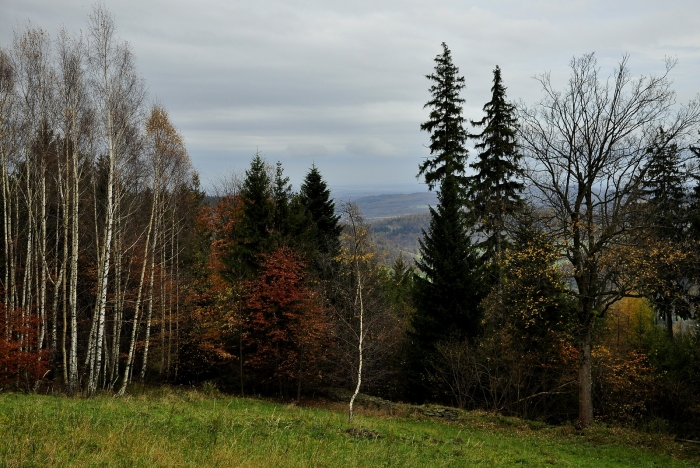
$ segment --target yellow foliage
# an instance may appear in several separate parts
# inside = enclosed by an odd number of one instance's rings
[[[653,309],[644,298],[625,297],[612,306],[607,315],[604,324],[604,329],[601,335],[603,344],[620,353],[626,353],[641,346],[643,337],[655,326],[654,322],[655,316]]]

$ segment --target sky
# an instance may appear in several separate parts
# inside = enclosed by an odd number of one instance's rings
[[[679,103],[690,101],[700,90],[700,3],[696,0],[669,0],[665,2],[642,0],[509,0],[473,1],[356,0],[349,2],[325,0],[282,1],[278,0],[107,0],[102,3],[113,14],[119,37],[129,43],[151,99],[162,104],[183,136],[194,166],[208,190],[231,173],[243,174],[256,150],[272,164],[279,160],[296,188],[314,163],[330,186],[338,190],[362,187],[375,192],[420,192],[427,189],[416,177],[419,163],[428,156],[429,135],[419,130],[429,111],[422,106],[430,99],[428,75],[444,40],[466,81],[464,114],[467,119],[481,120],[483,104],[489,100],[494,67],[499,64],[509,100],[532,104],[541,99],[541,87],[534,77],[548,72],[559,89],[566,87],[571,58],[594,52],[606,77],[627,53],[633,75],[661,73],[667,56],[679,60],[671,75]],[[0,46],[11,46],[14,32],[23,30],[30,23],[55,37],[62,26],[75,35],[86,28],[93,5],[87,0],[0,0]]]

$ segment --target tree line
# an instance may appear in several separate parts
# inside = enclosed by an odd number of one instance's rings
[[[469,122],[481,133],[468,133],[462,113],[464,81],[443,42],[443,53],[436,57],[435,72],[426,77],[432,82],[429,119],[420,127],[431,134],[430,155],[418,168],[430,188],[438,188],[439,204],[431,212],[431,225],[422,242],[415,287],[415,313],[409,335],[413,343],[410,376],[416,388],[424,388],[423,399],[443,390],[460,406],[473,405],[540,417],[557,413],[560,418],[575,405],[560,397],[573,397],[567,387],[577,387],[577,414],[567,416],[584,427],[594,421],[595,398],[603,399],[610,388],[595,388],[612,375],[593,375],[611,349],[603,331],[611,313],[619,317],[622,305],[638,298],[635,308],[652,307],[666,322],[665,342],[649,329],[616,356],[616,378],[629,380],[630,398],[639,380],[648,380],[639,387],[683,387],[683,398],[690,399],[697,386],[697,328],[673,345],[673,320],[693,318],[698,301],[699,194],[698,175],[700,101],[677,106],[668,76],[675,63],[668,61],[663,75],[632,77],[625,56],[609,77],[603,77],[593,54],[572,59],[569,85],[559,90],[546,73],[538,77],[544,98],[533,106],[508,103],[499,66],[494,71],[492,93],[481,120]],[[668,416],[670,395],[657,395],[629,404],[628,419]],[[468,174],[466,141],[473,140],[477,155]],[[684,354],[685,365],[674,362],[669,353]],[[674,382],[662,382],[662,374],[673,369]]]
[[[318,167],[312,166],[295,192],[281,164],[271,165],[257,152],[245,172],[222,181],[214,198],[202,193],[183,141],[162,103],[149,104],[128,44],[117,36],[111,14],[96,6],[83,36],[61,32],[55,40],[33,26],[17,32],[11,46],[0,49],[0,193],[2,216],[0,386],[11,388],[86,394],[107,391],[123,395],[134,381],[158,384],[196,384],[211,380],[227,391],[298,399],[340,387],[350,390],[350,420],[360,390],[386,398],[480,408],[557,422],[575,420],[585,427],[597,416],[637,424],[660,419],[676,425],[691,424],[700,414],[691,403],[700,385],[700,344],[695,321],[685,333],[674,333],[674,320],[695,318],[698,296],[700,229],[698,155],[699,103],[677,106],[669,77],[671,61],[662,76],[631,76],[625,56],[610,76],[603,76],[593,54],[572,59],[569,83],[559,90],[546,74],[538,77],[544,98],[532,107],[508,101],[500,67],[494,69],[492,95],[480,120],[466,121],[460,94],[465,84],[445,43],[429,76],[428,120],[420,127],[430,135],[430,156],[420,163],[418,174],[438,195],[414,265],[399,255],[391,269],[381,265],[370,227],[354,204],[336,205]]]
[[[0,186],[2,202],[2,350],[0,364],[3,383],[31,390],[47,380],[65,387],[69,393],[114,389],[122,392],[135,375],[144,379],[156,338],[160,343],[157,365],[159,375],[175,378],[178,371],[174,357],[178,344],[182,257],[197,199],[196,179],[183,141],[162,105],[146,103],[145,83],[138,74],[130,46],[117,36],[112,17],[101,7],[94,8],[84,35],[72,35],[64,30],[53,40],[45,31],[29,26],[15,33],[12,45],[0,51]]]

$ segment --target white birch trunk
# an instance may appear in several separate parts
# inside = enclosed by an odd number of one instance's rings
[[[140,380],[144,380],[147,367],[152,317],[154,298],[155,257],[156,244],[158,240],[161,222],[159,210],[160,208],[159,195],[159,186],[154,192],[152,214],[155,218],[154,223],[153,244],[151,250],[150,270],[149,289],[148,308],[146,324],[146,333],[145,337],[143,358],[141,371],[139,376]]]
[[[360,271],[359,265],[356,265],[356,271],[358,279],[357,284],[357,294],[359,305],[359,323],[358,346],[358,359],[357,380],[357,384],[349,403],[349,423],[353,423],[354,418],[353,409],[354,401],[359,393],[362,379],[363,353],[364,323],[364,308],[362,290],[361,272]]]
[[[154,221],[154,211],[152,210],[148,226],[144,250],[144,256],[142,265],[137,293],[133,323],[128,356],[123,375],[122,382],[118,395],[123,396],[130,381],[133,365],[138,325],[140,320],[140,309],[142,302],[143,287],[145,280],[145,275],[148,262],[149,254],[150,241],[152,233]]]

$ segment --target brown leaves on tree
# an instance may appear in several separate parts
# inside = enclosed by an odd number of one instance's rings
[[[49,351],[38,347],[37,331],[40,325],[40,320],[35,314],[25,313],[18,309],[6,314],[6,320],[0,321],[0,386],[8,385],[28,389],[43,377],[49,367]]]
[[[306,265],[294,251],[287,247],[281,247],[271,253],[262,256],[261,271],[258,277],[246,284],[245,307],[249,314],[246,340],[254,351],[246,363],[264,374],[263,379],[269,382],[276,380],[282,389],[289,383],[293,381],[301,382],[314,377],[314,364],[319,360],[324,339],[327,329],[326,311],[316,291],[308,284],[305,271]]]

